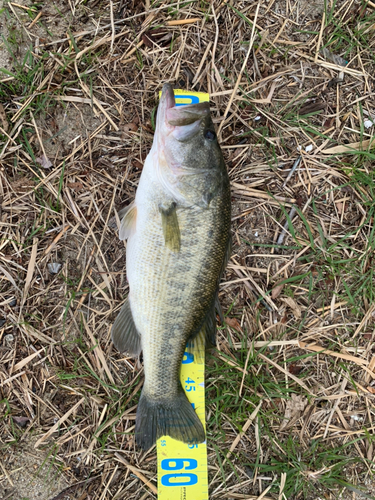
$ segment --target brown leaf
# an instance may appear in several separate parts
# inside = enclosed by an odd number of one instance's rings
[[[52,167],[53,165],[52,163],[47,156],[43,154],[41,157],[36,159],[36,163],[37,161],[43,168],[48,169]]]
[[[131,137],[131,132],[135,132],[138,130],[138,126],[133,122],[132,123],[128,123],[123,125],[122,130],[121,139],[127,139]]]
[[[11,182],[12,188],[16,193],[28,191],[32,188],[35,187],[35,182],[25,177],[22,177],[22,178],[15,180]]]
[[[54,74],[52,79],[53,83],[60,84],[61,84],[63,80],[63,76],[59,73],[56,73]]]
[[[343,82],[343,78],[332,78],[328,83],[327,88],[330,88],[335,87],[339,84],[342,84]]]
[[[72,189],[75,190],[80,190],[84,188],[83,184],[80,182],[69,182],[71,183],[67,183],[67,186]]]
[[[148,33],[150,32],[144,32],[141,37],[143,42],[146,47],[151,48],[152,48],[154,44],[153,45],[152,36]]]
[[[293,363],[289,365],[288,370],[290,373],[297,376],[301,372],[303,368],[294,363]]]
[[[225,323],[232,328],[233,328],[238,331],[242,332],[242,329],[237,319],[236,318],[232,318],[226,317],[225,319]]]
[[[370,386],[368,386],[367,389],[371,394],[375,394],[375,388]]]
[[[143,163],[139,160],[135,158],[133,159],[132,160],[132,166],[138,169],[142,169],[143,167]]]
[[[170,41],[172,38],[172,33],[164,28],[159,28],[157,29],[149,30],[143,33],[141,37],[143,42],[147,47],[152,48],[158,45],[162,47],[168,46]]]
[[[335,117],[331,117],[326,119],[323,124],[324,129],[328,129],[332,127],[334,125],[335,121]]]
[[[284,419],[280,427],[280,430],[284,430],[288,427],[291,427],[300,417],[306,406],[308,402],[307,398],[300,395],[295,395],[297,394],[292,393],[291,399],[287,401],[285,410]]]
[[[304,115],[323,110],[327,107],[324,101],[318,100],[319,101],[305,103],[302,105],[298,111],[299,116],[300,115]]]
[[[340,215],[343,213],[344,205],[342,202],[335,202],[337,210]]]
[[[315,267],[314,265],[311,270],[312,275],[315,277],[319,275],[319,273]]]
[[[302,209],[304,204],[304,198],[299,194],[297,194],[296,197],[296,203],[299,208]]]
[[[285,285],[284,283],[280,284],[276,284],[274,288],[272,289],[271,296],[272,299],[276,299],[279,296]]]
[[[148,120],[144,123],[143,122],[142,128],[147,131],[153,134],[154,132],[154,128],[153,130],[151,122],[152,121]]]
[[[375,147],[375,138],[373,137],[369,139],[353,143],[346,144],[344,145],[340,145],[320,151],[324,154],[328,154],[330,155],[337,154],[356,154],[356,151],[360,151]]]
[[[283,298],[281,299],[292,311],[297,320],[301,318],[301,309],[295,301],[290,297],[286,297],[288,298]]]
[[[28,417],[19,416],[15,416],[13,417],[12,417],[14,422],[19,426],[21,427],[25,427],[30,420]]]

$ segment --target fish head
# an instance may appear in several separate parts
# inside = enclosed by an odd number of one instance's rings
[[[173,89],[170,84],[164,84],[162,94],[158,109],[155,136],[158,152],[160,158],[159,167],[163,168],[163,183],[172,189],[177,200],[183,198],[187,201],[205,205],[214,195],[221,177],[220,172],[225,168],[221,151],[218,143],[214,126],[210,113],[209,102],[204,102],[176,107]]]

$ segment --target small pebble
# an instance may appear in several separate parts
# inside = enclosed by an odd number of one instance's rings
[[[53,274],[57,274],[60,270],[62,266],[62,264],[56,263],[49,263],[47,266],[50,273]]]
[[[14,415],[13,420],[16,424],[22,428],[26,427],[26,426],[30,420],[28,417],[20,416],[15,416]]]
[[[8,334],[4,336],[4,341],[9,344],[10,342],[11,344],[14,340],[14,336],[12,334]]]
[[[245,471],[248,477],[251,479],[254,477],[254,472],[249,466],[245,466]]]

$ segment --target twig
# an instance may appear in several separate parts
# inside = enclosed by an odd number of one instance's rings
[[[194,78],[192,84],[192,89],[196,85],[198,78],[204,63],[207,57],[209,51],[212,45],[212,41],[210,41],[207,46],[200,63],[197,70]]]
[[[228,114],[241,81],[242,75],[246,67],[248,59],[252,51],[253,44],[255,39],[255,29],[258,15],[261,2],[258,2],[253,23],[250,41],[248,51],[247,53],[241,69],[238,76],[236,83],[229,101],[226,108],[224,115],[225,120],[228,115]],[[218,132],[218,136],[219,136],[224,125],[225,121],[224,119],[219,126]]]
[[[282,245],[284,238],[288,230],[289,225],[289,221],[287,220],[284,225],[282,230],[277,240],[277,246]],[[289,214],[289,218],[291,222],[295,216],[297,212],[295,207],[293,206]]]
[[[323,436],[323,439],[325,439],[327,435],[331,421],[336,410],[341,401],[339,400],[341,399],[337,399],[335,402],[331,411],[328,418]],[[345,394],[345,389],[348,382],[348,380],[345,376],[340,387],[339,395],[341,395]]]
[[[167,21],[165,24],[168,26],[179,26],[188,24],[192,24],[198,22],[202,20],[201,18],[189,18],[191,19],[175,20]]]
[[[290,179],[299,165],[301,161],[302,158],[301,154],[295,161],[290,172],[289,173],[283,185],[283,187],[286,187],[287,184]]]
[[[344,359],[347,361],[351,361],[361,366],[367,365],[369,364],[368,360],[360,358],[347,354],[342,353],[338,353],[320,346],[311,344],[311,345],[305,342],[299,341],[299,347],[306,350],[313,351],[318,353],[332,356],[337,358]]]
[[[28,29],[29,29],[35,25],[39,20],[42,15],[43,15],[43,11],[41,10],[37,15],[33,21],[29,24]]]
[[[115,28],[114,21],[113,4],[113,0],[110,0],[110,17],[112,34],[111,37],[110,54],[114,53],[113,52],[114,43],[115,39]]]
[[[35,443],[34,448],[38,448],[43,441],[44,441],[60,427],[62,423],[66,421],[72,413],[74,413],[83,402],[86,398],[81,398],[70,410],[53,425],[46,434],[45,434]]]
[[[77,483],[66,488],[62,491],[56,496],[51,499],[52,500],[62,500],[67,494],[72,492],[78,488],[80,486],[85,485],[85,486],[89,484],[100,477],[99,475],[94,477],[93,477]]]
[[[325,9],[323,12],[321,24],[321,27],[317,44],[316,49],[315,59],[314,62],[317,63],[319,55],[320,46],[324,29],[325,25],[325,18],[326,14]]]
[[[268,363],[269,363],[275,367],[280,371],[292,379],[298,384],[302,387],[310,394],[315,395],[306,385],[304,382],[283,368],[278,364],[276,362],[260,353],[256,354],[262,359]]]
[[[227,461],[227,460],[233,452],[238,444],[245,434],[253,421],[256,417],[263,403],[263,400],[261,400],[258,405],[253,411],[248,419],[242,428],[242,431],[237,435],[232,444],[222,464],[222,468],[224,466]],[[211,482],[212,483],[214,482],[216,478],[220,471],[217,471],[216,475],[214,477]],[[246,370],[244,370],[244,375],[246,372]]]
[[[119,454],[117,452],[114,454],[117,459],[122,463],[132,472],[149,488],[150,488],[153,493],[157,494],[157,487],[141,473],[138,469],[127,462],[128,461]]]
[[[279,495],[278,500],[283,500],[283,496],[286,498],[285,495],[283,495],[283,491],[286,483],[286,479],[287,475],[286,473],[281,473],[280,484],[279,491]]]

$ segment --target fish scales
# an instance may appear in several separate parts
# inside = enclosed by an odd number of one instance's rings
[[[181,235],[181,248],[179,254],[164,248],[164,240],[160,224],[160,212],[152,202],[141,214],[138,209],[139,226],[144,227],[139,234],[140,245],[136,238],[129,243],[128,252],[135,255],[129,259],[134,262],[134,268],[128,270],[129,279],[132,284],[130,300],[136,326],[140,332],[147,331],[147,344],[142,343],[145,375],[144,391],[155,397],[162,398],[167,394],[176,394],[178,387],[177,381],[182,357],[187,341],[199,328],[213,300],[217,287],[217,282],[222,266],[225,249],[219,243],[215,244],[222,233],[223,219],[220,204],[207,213],[198,208],[178,212]],[[135,280],[136,276],[145,276],[144,280]],[[134,272],[134,285],[132,278]]]
[[[130,289],[126,313],[131,319],[121,320],[121,312],[111,332],[115,344],[137,354],[141,348],[143,353],[145,380],[137,411],[136,440],[141,447],[148,448],[163,434],[187,442],[200,442],[204,440],[203,427],[183,392],[179,379],[180,366],[188,340],[196,336],[215,312],[215,299],[219,282],[226,260],[230,238],[230,192],[227,172],[206,107],[189,106],[187,111],[174,108],[173,89],[166,84],[159,107],[154,143],[145,163],[137,191],[134,206],[128,213],[133,213],[130,223],[125,221],[127,242],[127,275]],[[130,342],[124,327],[134,321],[134,338],[139,334],[139,341]]]

